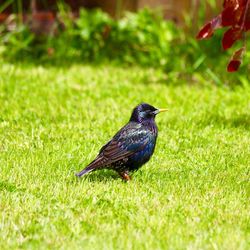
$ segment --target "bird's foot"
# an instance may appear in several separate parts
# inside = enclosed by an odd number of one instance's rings
[[[119,174],[124,181],[129,181],[133,179],[129,176],[128,172],[121,172],[123,173],[119,173]]]

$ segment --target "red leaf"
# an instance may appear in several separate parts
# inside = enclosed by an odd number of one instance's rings
[[[250,0],[223,0],[223,9],[222,13],[204,26],[197,35],[197,39],[202,39],[211,37],[213,34],[215,29],[221,27],[229,26],[229,29],[225,32],[222,40],[222,44],[224,49],[225,50],[229,48],[238,40],[243,38],[245,45],[245,36],[243,36],[246,32],[250,30]],[[227,70],[231,72],[237,71],[241,63],[242,59],[243,52],[246,51],[244,47],[237,51],[236,51],[229,62]]]
[[[225,50],[231,47],[234,43],[234,42],[242,37],[242,30],[239,28],[231,28],[227,30],[224,34],[222,41],[223,49]]]
[[[227,67],[227,71],[229,72],[233,72],[237,71],[242,61],[242,58],[245,51],[245,47],[242,47],[242,48],[236,51],[233,55]]]
[[[223,4],[223,8],[226,8],[231,7],[235,5],[236,1],[232,0],[224,0]]]
[[[205,39],[211,37],[213,34],[213,30],[211,26],[211,22],[210,22],[206,24],[199,32],[196,37],[198,39]]]
[[[248,4],[248,8],[246,8],[245,12],[246,10],[246,13],[244,27],[246,31],[250,29],[250,4]]]
[[[219,28],[221,25],[221,15],[218,16],[214,18],[202,28],[199,32],[196,37],[198,39],[205,39],[211,37],[213,34],[215,29]]]
[[[226,8],[230,7],[234,7],[236,8],[238,6],[242,6],[246,5],[246,1],[248,0],[224,0],[223,7]]]
[[[244,7],[240,7],[236,8],[232,6],[232,7],[225,8],[222,13],[222,26],[235,26],[239,23],[243,13],[244,13]]]
[[[228,65],[227,67],[227,71],[229,72],[233,72],[237,71],[241,63],[241,61],[233,60],[231,60]]]

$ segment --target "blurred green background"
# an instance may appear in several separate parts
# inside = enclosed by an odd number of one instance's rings
[[[197,41],[195,37],[200,28],[213,16],[217,15],[221,9],[221,1],[194,1],[189,0],[169,1],[121,1],[33,1],[9,0],[0,2],[1,21],[0,36],[0,50],[1,56],[4,60],[57,65],[77,63],[89,63],[93,64],[110,63],[117,65],[139,65],[143,67],[152,67],[165,71],[166,81],[176,82],[211,82],[217,85],[227,85],[244,84],[249,81],[249,62],[250,56],[249,52],[245,55],[244,60],[239,72],[232,74],[226,73],[226,66],[233,52],[242,46],[239,41],[230,51],[222,51],[220,40],[224,30],[218,30],[211,40]]]

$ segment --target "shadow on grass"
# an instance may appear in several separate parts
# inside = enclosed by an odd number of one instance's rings
[[[8,63],[19,65],[22,67],[43,67],[46,69],[56,68],[66,70],[73,66],[90,66],[94,68],[106,67],[108,65],[114,68],[121,68],[124,70],[130,70],[132,66],[144,69],[146,73],[149,69],[153,69],[157,70],[161,69],[162,73],[162,77],[148,77],[148,75],[142,76],[140,80],[142,82],[146,85],[155,84],[164,84],[176,86],[187,85],[198,85],[202,86],[204,81],[206,82],[211,79],[211,76],[207,73],[207,69],[202,68],[197,71],[190,70],[188,71],[182,71],[174,67],[174,68],[168,66],[160,67],[133,62],[133,63],[117,60],[114,58],[103,58],[94,60],[78,57],[67,57],[63,59],[59,57],[57,58],[51,58],[47,57],[41,58],[37,58],[26,56],[25,55],[20,57],[14,58],[2,57]],[[242,85],[242,83],[239,79],[238,75],[245,75],[245,81],[249,80],[248,73],[247,75],[248,70],[247,66],[242,66],[238,73],[233,74],[229,75],[225,70],[218,72],[222,76],[216,81],[211,80],[211,84],[214,83],[218,87],[224,86],[223,82],[227,82],[227,88],[233,90],[235,85],[236,86]],[[201,75],[203,80],[194,76],[194,73]],[[212,61],[212,67],[214,64]]]
[[[25,68],[42,67],[46,69],[53,69],[57,68],[58,69],[67,70],[71,67],[76,66],[80,66],[84,67],[86,66],[90,66],[95,69],[107,68],[105,67],[108,65],[114,69],[118,69],[122,68],[124,70],[130,70],[132,65],[132,67],[136,67],[141,69],[145,69],[145,72],[149,72],[146,74],[138,76],[140,80],[141,83],[142,81],[145,85],[158,84],[165,84],[168,80],[168,76],[167,78],[166,72],[162,71],[162,77],[152,77],[150,73],[151,72],[146,71],[149,67],[144,66],[140,65],[125,63],[127,62],[121,63],[119,63],[115,61],[110,61],[106,60],[98,61],[75,60],[73,57],[72,60],[61,60],[41,61],[34,59],[33,61],[28,59],[26,60],[7,60],[8,63],[13,64],[14,64],[21,67],[21,68]]]
[[[243,127],[247,130],[250,130],[250,115],[244,114],[246,115],[242,115],[237,117],[233,119],[225,120],[225,124],[228,124],[233,127]]]
[[[100,171],[93,172],[81,177],[75,177],[80,181],[98,182],[108,182],[114,180],[121,180],[120,176],[118,174],[111,170],[98,170]]]
[[[14,192],[23,192],[27,189],[17,187],[17,186],[11,183],[6,182],[2,181],[0,183],[0,193],[1,191]]]
[[[226,128],[241,128],[246,130],[250,130],[250,115],[248,114],[235,115],[234,117],[227,118],[223,116],[216,114],[208,117],[204,122],[205,125],[209,125],[213,124],[217,126],[222,126]]]
[[[7,63],[14,64],[26,67],[34,67],[40,66],[46,68],[58,68],[67,69],[72,66],[77,65],[85,66],[87,65],[96,68],[101,67],[105,67],[105,65],[111,65],[112,67],[116,67],[120,68],[121,66],[126,69],[126,68],[129,70],[131,66],[139,66],[143,68],[148,68],[148,67],[135,64],[131,63],[125,63],[127,62],[122,63],[114,60],[105,59],[99,60],[91,60],[83,59],[76,57],[72,57],[66,58],[63,60],[59,58],[48,58],[42,59],[36,58],[22,57],[21,59],[19,58],[12,59],[6,58],[4,58]]]

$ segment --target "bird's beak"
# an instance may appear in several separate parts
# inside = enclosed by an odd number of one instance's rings
[[[160,112],[165,112],[169,110],[167,109],[158,109],[160,114]]]
[[[156,109],[158,110],[154,111],[155,116],[156,115],[162,112],[165,112],[169,110],[167,109]]]

